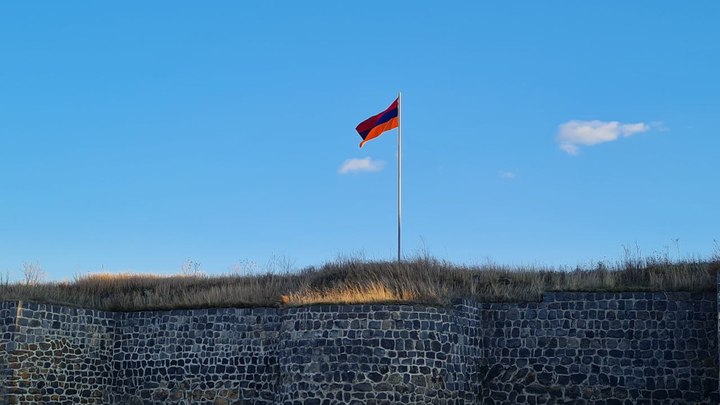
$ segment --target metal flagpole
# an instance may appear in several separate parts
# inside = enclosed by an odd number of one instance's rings
[[[402,109],[401,92],[398,92],[398,248],[398,266],[401,261],[401,226],[402,192],[402,134],[401,130],[402,126]]]

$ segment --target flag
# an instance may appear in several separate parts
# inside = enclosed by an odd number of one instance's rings
[[[360,144],[361,149],[366,142],[379,136],[384,132],[398,127],[399,123],[399,119],[398,115],[399,109],[399,97],[384,111],[365,120],[356,127],[357,132],[359,133],[363,140]]]

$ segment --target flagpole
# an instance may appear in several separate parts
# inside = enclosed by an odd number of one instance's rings
[[[398,92],[398,247],[397,245],[398,253],[398,266],[401,261],[401,223],[402,201],[402,134],[401,130],[402,126],[402,109],[401,92]]]

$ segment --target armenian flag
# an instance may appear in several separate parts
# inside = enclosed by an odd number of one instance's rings
[[[399,96],[386,110],[365,120],[355,128],[363,140],[359,146],[362,148],[366,142],[379,136],[384,132],[398,127],[399,123],[398,113],[399,111]]]

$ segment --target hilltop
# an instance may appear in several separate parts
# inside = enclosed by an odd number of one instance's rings
[[[458,265],[426,256],[402,262],[382,261],[340,260],[296,271],[274,272],[258,275],[229,274],[210,276],[201,273],[164,276],[141,274],[93,274],[78,276],[70,282],[40,282],[33,280],[11,283],[7,281],[0,285],[0,300],[21,300],[107,310],[124,311],[161,309],[223,307],[272,307],[332,303],[407,302],[444,306],[461,297],[481,302],[538,302],[546,291],[612,292],[631,291],[715,291],[715,276],[720,266],[720,258],[671,261],[667,258],[628,259],[612,264],[601,262],[588,268],[514,267],[491,264],[470,266]]]

